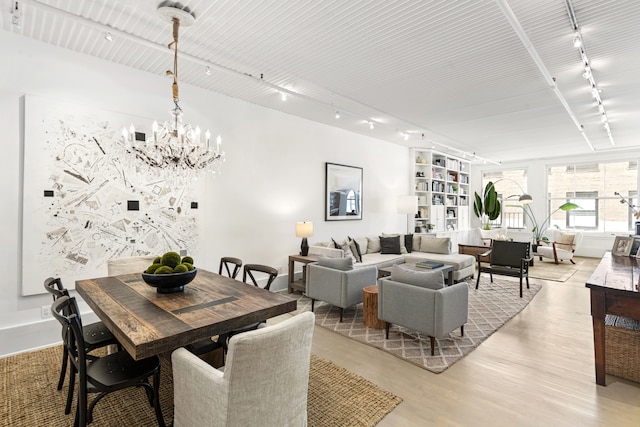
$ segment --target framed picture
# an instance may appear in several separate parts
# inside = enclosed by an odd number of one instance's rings
[[[632,242],[631,249],[629,255],[630,256],[634,257],[638,257],[640,250],[639,252],[640,246],[640,236],[631,236],[633,240]]]
[[[362,220],[362,198],[363,176],[363,169],[359,167],[349,166],[331,163],[326,162],[326,169],[325,196],[325,221],[353,220]]]
[[[633,240],[635,240],[631,237],[616,236],[612,250],[612,254],[618,256],[629,256],[632,246]]]

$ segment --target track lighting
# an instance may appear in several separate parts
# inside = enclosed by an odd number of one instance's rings
[[[374,123],[371,121],[369,121],[369,127],[372,131],[374,128]]]
[[[336,111],[335,114],[335,118],[338,119],[340,118],[340,114],[339,111]]]
[[[283,92],[281,92],[281,100],[283,101],[287,101],[287,94]]]
[[[207,76],[211,75],[211,70],[209,66],[206,66],[205,73]]]
[[[573,46],[576,48],[580,48],[582,45],[582,39],[579,32],[576,32],[573,39]]]
[[[104,37],[106,41],[112,42],[113,40],[112,34],[108,32],[107,32]]]

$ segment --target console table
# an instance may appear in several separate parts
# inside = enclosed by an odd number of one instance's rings
[[[605,334],[605,314],[612,314],[640,320],[640,292],[639,288],[640,272],[640,263],[637,258],[625,256],[613,256],[609,250],[603,257],[601,261],[586,283],[586,287],[590,288],[591,306],[591,311],[593,327],[596,384],[606,386]]]

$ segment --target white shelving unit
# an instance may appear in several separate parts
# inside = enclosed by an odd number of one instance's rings
[[[469,174],[470,163],[466,160],[432,150],[413,148],[410,155],[411,190],[414,195],[418,196],[418,210],[413,226],[416,233],[468,230],[469,224],[470,195]]]

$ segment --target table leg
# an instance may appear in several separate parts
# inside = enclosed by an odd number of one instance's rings
[[[288,268],[288,292],[289,294],[293,292],[293,289],[292,284],[294,280],[294,260],[290,258],[289,257]]]
[[[447,283],[448,286],[450,286],[454,284],[453,273],[453,268],[452,270],[448,272]]]
[[[593,327],[594,343],[594,351],[595,367],[596,383],[599,385],[606,386],[606,371],[605,348],[605,317],[606,313],[605,302],[605,292],[602,290],[592,289],[590,294],[591,298],[591,310]]]

